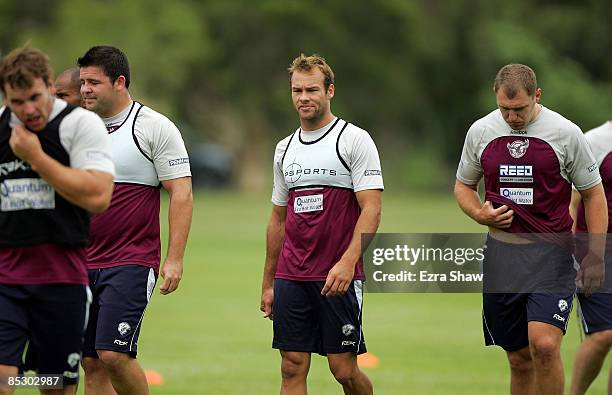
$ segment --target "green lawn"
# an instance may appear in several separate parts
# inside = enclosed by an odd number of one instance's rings
[[[152,386],[152,394],[273,394],[278,392],[280,377],[278,352],[271,349],[272,327],[270,321],[262,318],[259,309],[261,274],[265,250],[264,233],[271,205],[266,195],[245,196],[197,191],[193,225],[186,258],[184,279],[179,290],[170,296],[162,296],[156,291],[146,315],[140,342],[140,360],[144,368],[160,372],[166,381],[162,386]],[[483,344],[480,294],[366,294],[364,304],[364,324],[368,350],[380,358],[379,367],[366,369],[378,394],[500,394],[508,392],[509,374],[503,351],[498,348],[485,348]],[[388,196],[385,192],[381,232],[478,232],[483,230],[468,220],[458,208],[451,196]],[[309,377],[309,389],[312,394],[342,394],[329,372],[324,358],[315,355]],[[573,317],[562,348],[568,383],[572,359],[579,340],[577,320]],[[604,394],[605,378],[600,375],[590,394]]]

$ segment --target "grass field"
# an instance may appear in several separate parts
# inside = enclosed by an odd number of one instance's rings
[[[278,352],[271,349],[272,323],[262,318],[259,309],[261,275],[265,250],[264,233],[271,205],[266,195],[242,196],[234,194],[197,191],[192,230],[185,262],[185,275],[179,291],[164,297],[156,291],[146,316],[140,341],[140,361],[145,369],[158,371],[164,377],[165,384],[151,387],[152,394],[278,394],[280,378]],[[372,380],[377,394],[502,394],[508,392],[509,373],[502,349],[483,346],[480,294],[366,294],[364,304],[364,329],[368,350],[381,359],[378,367],[365,369]],[[460,211],[451,196],[392,196],[385,194],[381,232],[478,232],[483,230],[468,220]],[[341,389],[330,375],[324,358],[314,355],[308,383],[311,394],[341,394]],[[572,318],[562,349],[568,384],[573,356],[580,340],[576,318]],[[604,394],[605,378],[600,376],[589,394]]]

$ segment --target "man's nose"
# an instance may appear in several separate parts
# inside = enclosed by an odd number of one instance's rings
[[[35,112],[36,112],[36,107],[34,104],[34,103],[27,101],[29,102],[25,102],[24,107],[24,112],[27,114],[31,114]]]

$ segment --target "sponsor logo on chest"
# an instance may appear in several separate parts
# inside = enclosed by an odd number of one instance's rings
[[[533,188],[500,188],[500,194],[518,204],[525,205],[532,205],[534,201],[534,197]]]
[[[55,191],[47,182],[42,179],[34,178],[23,178],[21,179],[8,179],[0,184],[0,210],[6,212],[33,209],[55,209]]]
[[[511,143],[507,143],[507,147],[511,156],[514,158],[520,158],[524,156],[529,146],[529,142],[528,138],[523,140],[516,140]]]
[[[533,165],[521,165],[503,164],[499,164],[499,181],[503,183],[533,183]]]
[[[317,211],[323,211],[323,194],[317,194],[315,195],[299,196],[294,198],[294,213],[301,213]]]
[[[10,162],[2,163],[0,165],[0,175],[7,175],[13,172],[20,171],[27,171],[31,169],[29,165],[25,162],[19,159],[17,159]]]
[[[337,176],[338,172],[334,169],[324,168],[309,168],[303,167],[299,164],[294,162],[287,166],[284,170],[284,174],[285,178],[288,183],[295,183],[303,177],[301,176],[329,176],[333,177]]]

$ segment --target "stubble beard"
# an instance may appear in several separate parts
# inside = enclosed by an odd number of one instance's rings
[[[104,118],[108,118],[109,116],[107,115],[111,108],[111,104],[110,102],[105,100],[101,100],[97,97],[94,105],[90,107],[86,108],[91,111],[92,111],[97,114],[101,117]]]
[[[324,116],[324,112],[322,108],[316,108],[310,115],[300,118],[304,121],[311,124],[315,124],[319,122],[323,117]]]

